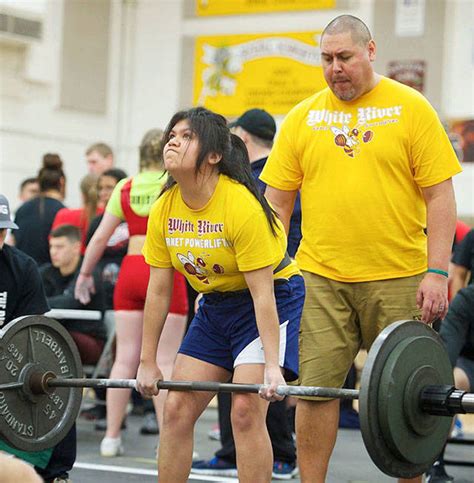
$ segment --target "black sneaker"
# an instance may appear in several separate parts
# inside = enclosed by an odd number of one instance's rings
[[[159,434],[159,430],[157,421],[155,413],[151,412],[147,413],[145,413],[142,427],[140,429],[140,434],[145,435],[157,435]]]
[[[289,480],[297,476],[299,472],[298,468],[295,463],[291,463],[280,461],[274,461],[272,473],[272,478],[278,480]]]
[[[83,410],[80,414],[81,417],[87,420],[93,421],[103,419],[106,417],[106,406],[104,405],[95,405],[90,408]]]
[[[425,483],[445,483],[454,481],[454,478],[447,474],[443,463],[437,460],[426,474],[426,478]]]

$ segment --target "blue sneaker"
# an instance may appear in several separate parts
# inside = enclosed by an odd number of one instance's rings
[[[290,463],[279,461],[275,461],[273,465],[272,478],[278,480],[289,480],[297,476],[299,472],[298,468],[295,463]]]
[[[191,469],[191,474],[212,475],[218,476],[222,476],[237,477],[237,466],[227,462],[217,457],[215,457],[210,460],[203,460],[193,461]]]
[[[454,426],[451,434],[451,438],[463,438],[464,436],[463,426],[461,420],[457,417],[455,417]]]

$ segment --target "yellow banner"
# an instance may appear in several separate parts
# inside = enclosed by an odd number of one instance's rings
[[[236,116],[251,108],[262,108],[273,114],[285,114],[297,103],[326,86],[320,62],[319,39],[321,32],[314,32],[197,37],[195,47],[195,61],[193,87],[193,105],[200,105],[226,116]]]
[[[335,8],[336,0],[196,0],[196,15],[201,16],[244,14],[270,12],[293,11],[299,11],[321,9]]]

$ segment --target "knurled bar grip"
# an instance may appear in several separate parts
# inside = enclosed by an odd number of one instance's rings
[[[159,389],[182,391],[234,392],[247,393],[257,393],[265,386],[260,384],[241,384],[212,382],[192,381],[159,381],[157,384]],[[359,399],[359,390],[304,386],[289,386],[281,385],[277,387],[277,394],[284,396],[317,396],[338,399]],[[46,381],[46,385],[50,387],[81,387],[104,388],[136,388],[136,379],[81,379],[51,378]]]

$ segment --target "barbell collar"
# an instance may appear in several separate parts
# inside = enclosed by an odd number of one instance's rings
[[[474,413],[474,393],[470,393],[457,389],[451,385],[429,385],[423,389],[420,395],[420,404],[423,411],[429,414],[443,416],[453,416],[456,414]]]
[[[259,384],[243,384],[195,381],[157,381],[158,389],[178,391],[196,391],[242,393],[257,393],[266,386]],[[291,386],[281,385],[277,387],[277,394],[284,396],[316,396],[334,399],[358,399],[359,395],[359,390],[320,387],[302,386]],[[81,387],[104,388],[131,388],[136,389],[136,379],[91,379],[51,378],[46,381],[46,387]]]

